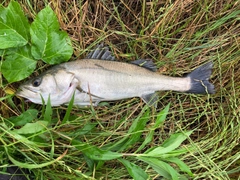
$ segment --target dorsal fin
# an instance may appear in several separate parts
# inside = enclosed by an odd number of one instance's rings
[[[115,60],[115,56],[112,55],[112,53],[107,46],[104,46],[102,42],[101,44],[97,45],[95,49],[86,56],[87,59],[93,59],[108,60],[113,60],[113,61]]]
[[[145,68],[155,72],[157,71],[157,67],[156,66],[153,62],[152,60],[140,59],[132,61],[131,62],[131,63]]]

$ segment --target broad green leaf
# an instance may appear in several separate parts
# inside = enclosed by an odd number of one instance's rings
[[[25,46],[15,49],[11,49],[7,50],[6,54],[5,59],[2,64],[2,66],[1,68],[3,76],[9,81],[7,82],[14,82],[19,81],[27,77],[32,74],[36,66],[37,61],[34,60],[30,52],[30,48],[29,46]]]
[[[138,148],[136,152],[137,152],[143,149],[148,143],[152,142],[152,141],[154,134],[156,128],[159,128],[160,125],[163,124],[164,120],[165,120],[169,110],[170,104],[170,102],[162,111],[158,113],[157,118],[155,124],[151,127],[150,128],[149,133],[147,134],[145,139],[144,140],[144,141],[140,147]]]
[[[23,46],[27,44],[30,36],[29,30],[30,26],[26,17],[25,17],[20,5],[19,6],[18,2],[12,0],[9,4],[7,8],[4,8],[4,7],[0,5],[0,40],[1,44],[0,45],[0,49],[4,49],[14,47],[18,47]]]
[[[116,159],[123,156],[121,153],[114,152],[100,149],[100,148],[90,145],[86,143],[81,142],[76,140],[73,140],[72,143],[73,146],[84,153],[84,155],[85,155],[91,159],[96,160],[109,160]]]
[[[183,141],[187,139],[187,138],[192,132],[193,131],[189,131],[185,133],[182,133],[172,134],[170,138],[165,141],[162,145],[163,146],[157,147],[155,148],[150,151],[147,151],[147,153],[144,153],[148,156],[160,156],[170,152],[179,147]]]
[[[34,109],[28,109],[28,110],[24,112],[19,116],[14,116],[9,119],[14,125],[15,126],[22,126],[26,124],[27,123],[31,122],[35,119],[36,119],[38,114],[38,110]]]
[[[31,25],[30,30],[31,37],[32,41],[32,55],[33,55],[35,59],[41,59],[45,62],[51,64],[56,64],[69,60],[73,52],[73,48],[72,48],[70,39],[67,34],[68,33],[58,30],[60,29],[59,24],[57,18],[52,9],[48,6],[39,12],[34,21]]]
[[[25,124],[22,128],[13,130],[15,132],[19,134],[32,134],[37,133],[45,129],[47,128],[45,127],[49,124],[48,123],[47,121],[38,121],[34,123],[29,123]]]
[[[181,145],[181,143],[189,137],[193,131],[187,131],[189,132],[185,132],[173,134],[165,141],[164,142],[162,145],[162,146],[168,148],[166,147],[171,147],[175,149]]]
[[[159,160],[155,158],[143,157],[138,157],[137,159],[141,160],[147,163],[160,175],[167,179],[172,180],[178,180],[180,176],[181,175],[168,164],[163,161]]]
[[[156,123],[154,124],[154,128],[158,128],[160,124],[164,124],[162,123],[164,122],[169,111],[170,106],[170,102],[162,111],[158,113]]]
[[[122,151],[125,150],[137,142],[138,142],[141,137],[142,134],[145,127],[146,127],[146,123],[148,122],[149,118],[149,109],[145,110],[145,108],[140,115],[134,120],[131,126],[128,131],[128,136],[126,136],[119,141],[113,144],[110,148],[112,150]],[[145,114],[142,114],[143,113]]]
[[[96,161],[92,159],[85,155],[84,156],[84,160],[87,164],[91,172],[93,171],[95,167],[95,163]]]
[[[118,160],[126,167],[129,173],[134,180],[145,180],[149,179],[149,175],[141,168],[135,164],[130,162],[127,160],[119,158]]]
[[[139,118],[138,118],[135,120],[134,121],[129,129],[128,135],[129,133],[130,135],[131,136],[126,139],[128,139],[126,143],[121,147],[120,147],[119,151],[124,150],[135,144],[137,142],[138,142],[141,137],[142,134],[144,129],[146,126],[146,124],[149,120],[149,109]]]
[[[8,126],[5,124],[1,124],[2,127],[4,127],[0,129],[5,133],[1,133],[3,134],[7,133],[9,135],[13,138],[14,138],[16,143],[23,142],[26,144],[38,147],[38,144],[37,143],[30,140],[24,136],[19,134],[13,130],[10,130]]]
[[[167,161],[177,164],[181,171],[188,173],[188,175],[193,176],[193,174],[188,166],[182,161],[178,158],[174,157],[166,159]]]

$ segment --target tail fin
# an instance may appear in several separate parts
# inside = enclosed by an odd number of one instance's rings
[[[186,76],[191,78],[191,88],[187,91],[188,93],[205,94],[211,94],[215,93],[214,86],[213,84],[212,84],[208,81],[210,76],[211,76],[213,64],[214,63],[210,62],[199,67],[193,71],[189,74]]]

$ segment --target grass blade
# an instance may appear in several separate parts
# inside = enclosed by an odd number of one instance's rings
[[[73,140],[72,143],[73,146],[84,153],[86,156],[94,160],[109,160],[116,159],[123,156],[121,153],[114,152],[105,150],[103,150],[94,146],[75,140]]]
[[[138,166],[136,164],[132,163],[125,159],[119,158],[118,160],[126,167],[129,173],[134,180],[145,180],[149,179],[149,175],[142,169]]]
[[[113,150],[121,151],[125,150],[137,142],[138,142],[147,123],[149,119],[149,109],[147,109],[145,113],[142,115],[141,115],[142,113],[134,120],[127,134],[124,138],[117,142],[112,145],[110,149]],[[144,111],[145,110],[141,111],[144,112]]]
[[[154,148],[149,151],[147,151],[144,153],[148,156],[157,157],[155,156],[160,156],[164,154],[168,153],[172,151],[181,145],[182,142],[187,139],[187,138],[192,132],[193,131],[189,131],[185,133],[182,133],[172,134],[170,138],[165,141],[162,145],[162,146]]]
[[[168,164],[163,161],[159,160],[155,158],[143,157],[138,157],[138,159],[143,161],[147,163],[160,175],[167,179],[172,180],[178,180],[180,175],[179,174],[176,170],[175,170]]]
[[[136,152],[139,152],[141,150],[148,144],[152,141],[155,129],[160,127],[160,125],[162,125],[164,121],[165,120],[168,113],[170,106],[170,102],[162,111],[161,110],[157,116],[157,118],[155,123],[152,128],[151,126],[150,129],[144,140],[144,141],[141,145],[137,150]]]
[[[51,104],[50,96],[49,94],[48,100],[46,106],[46,108],[44,114],[44,120],[50,123],[52,119],[52,112],[53,114]]]
[[[65,124],[69,118],[70,116],[71,111],[73,106],[75,94],[75,92],[74,92],[72,97],[70,101],[65,115],[62,121],[62,124]]]
[[[172,157],[173,158],[168,158],[167,161],[177,164],[181,171],[188,173],[188,176],[189,174],[192,178],[193,176],[193,174],[188,166],[182,161],[178,158]]]

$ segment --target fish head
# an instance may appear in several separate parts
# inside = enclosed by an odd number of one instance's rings
[[[44,99],[44,103],[46,104],[49,97],[50,97],[51,105],[53,106],[57,106],[65,103],[70,101],[75,90],[78,85],[78,81],[75,77],[73,73],[66,72],[65,70],[60,70],[56,71],[49,71],[32,79],[29,80],[23,84],[19,87],[19,91],[15,94],[18,96],[25,98],[34,103],[38,104],[42,104]]]

